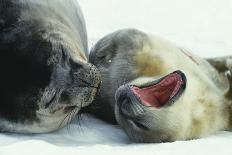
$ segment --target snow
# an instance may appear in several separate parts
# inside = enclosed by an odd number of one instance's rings
[[[105,123],[90,116],[85,115],[82,119],[81,123],[76,119],[67,127],[59,131],[53,133],[36,135],[28,135],[6,134],[0,134],[0,155],[11,155],[15,154],[30,155],[39,155],[52,154],[61,155],[65,154],[69,155],[92,154],[110,154],[114,155],[119,154],[142,154],[146,153],[146,155],[166,155],[175,154],[179,155],[186,154],[190,155],[199,154],[204,154],[208,153],[212,154],[228,155],[232,153],[231,147],[232,143],[232,134],[228,132],[220,132],[214,135],[204,138],[196,140],[186,141],[179,141],[171,143],[149,144],[135,144],[129,141],[127,137],[121,129],[117,126],[113,126]]]
[[[110,125],[105,123],[90,116],[84,115],[81,121],[76,119],[67,127],[59,131],[53,133],[36,135],[28,135],[6,134],[0,134],[0,155],[11,155],[15,154],[30,155],[39,155],[52,154],[61,155],[65,154],[69,155],[92,154],[110,154],[114,155],[119,154],[142,154],[146,153],[146,155],[166,155],[175,154],[179,155],[186,154],[190,155],[211,153],[210,154],[230,155],[232,152],[231,148],[232,142],[232,134],[228,132],[220,132],[214,135],[200,139],[196,140],[186,141],[179,141],[171,143],[149,144],[136,144],[129,141],[127,137],[121,129],[117,126]]]
[[[90,47],[100,38],[106,34],[121,28],[137,28],[148,33],[157,34],[182,46],[203,57],[212,57],[232,54],[232,16],[232,0],[94,0],[79,0],[81,6],[85,16],[90,43]],[[228,155],[232,154],[232,133],[228,132],[222,131],[210,136],[200,139],[188,141],[179,141],[171,143],[149,144],[137,144],[130,142],[128,138],[119,126],[115,126],[107,124],[91,116],[84,115],[81,120],[76,119],[68,126],[56,132],[45,134],[29,135],[7,134],[0,134],[0,155],[10,155],[14,154],[31,155],[53,154],[60,155],[65,154],[69,155],[94,154],[123,154],[170,155],[186,155],[202,154],[219,155]]]

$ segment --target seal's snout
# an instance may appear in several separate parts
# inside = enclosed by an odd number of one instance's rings
[[[115,99],[120,113],[122,115],[126,118],[130,119],[138,116],[144,113],[144,109],[145,110],[143,105],[139,103],[135,95],[133,94],[129,85],[123,85],[117,90]]]
[[[100,72],[94,65],[87,63],[81,63],[83,62],[76,63],[72,60],[70,60],[71,70],[72,80],[72,84],[79,87],[86,87],[99,88],[100,82]]]
[[[84,107],[90,104],[95,98],[100,88],[100,73],[97,68],[93,65],[85,62],[85,63],[80,62],[76,63],[71,62],[71,66],[70,75],[71,79],[65,90],[62,93],[60,99],[60,103],[64,105],[64,104],[68,106],[79,106]]]

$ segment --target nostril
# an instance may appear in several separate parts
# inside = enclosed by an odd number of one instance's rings
[[[116,103],[119,109],[119,112],[126,117],[129,117],[130,105],[130,98],[128,96],[128,90],[127,86],[122,86],[116,91],[115,100],[116,98]]]
[[[128,118],[129,117],[130,107],[129,103],[127,98],[125,98],[125,99],[119,102],[118,107],[119,105],[119,110],[122,115]]]
[[[142,115],[145,111],[144,107],[135,96],[132,92],[131,89],[132,88],[128,85],[123,85],[116,91],[116,95],[115,97],[119,112],[126,118],[129,119]]]
[[[121,94],[116,97],[118,99],[116,99],[118,104],[119,104],[120,107],[122,105],[126,103],[123,102],[127,101],[127,94],[125,92],[121,92]]]
[[[128,97],[128,92],[130,92],[130,89],[128,85],[123,85],[121,86],[117,89],[117,90],[115,94],[116,94],[115,97],[116,101],[119,103],[121,103],[124,99]]]

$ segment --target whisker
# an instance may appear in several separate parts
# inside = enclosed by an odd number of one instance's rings
[[[62,122],[61,121],[60,128],[62,125],[66,125],[67,126],[67,130],[70,131],[71,123],[74,118],[74,117],[77,112],[79,108],[78,107],[73,109],[65,116],[65,117]]]
[[[67,131],[70,132],[71,130],[70,129],[71,125],[71,121],[73,114],[73,109],[69,114],[67,124]]]
[[[68,117],[70,113],[68,113],[64,118],[59,125],[59,128],[61,128],[65,122],[67,117]]]
[[[78,114],[77,116],[77,120],[78,126],[79,131],[84,132],[83,128],[82,127],[82,123],[81,125],[82,121],[82,114]]]

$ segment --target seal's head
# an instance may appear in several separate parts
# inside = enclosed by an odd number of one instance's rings
[[[228,125],[229,116],[224,95],[228,90],[228,80],[225,75],[221,75],[206,61],[195,56],[165,40],[154,36],[150,36],[137,30],[120,30],[106,36],[97,43],[91,52],[90,57],[90,61],[98,67],[102,74],[102,88],[96,102],[105,106],[109,106],[114,109],[116,118],[119,123],[133,141],[140,142],[162,142],[180,140],[184,140],[201,137],[221,129],[226,129]]]
[[[1,74],[0,79],[0,131],[29,133],[47,132],[55,130],[67,124],[78,112],[81,108],[90,104],[94,99],[97,92],[100,81],[100,75],[97,69],[92,65],[87,62],[86,54],[87,50],[87,40],[84,21],[79,8],[77,2],[73,0],[66,1],[48,0],[47,1],[33,0],[16,1],[12,0],[1,0],[0,5],[0,70]]]

